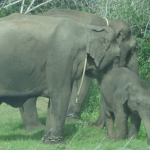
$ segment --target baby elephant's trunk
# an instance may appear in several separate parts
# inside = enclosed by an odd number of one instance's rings
[[[139,112],[139,114],[144,124],[146,132],[147,132],[147,142],[150,146],[150,110],[146,110],[148,111],[145,110],[141,112]]]

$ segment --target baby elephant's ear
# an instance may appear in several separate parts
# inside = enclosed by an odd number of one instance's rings
[[[87,46],[86,53],[87,53],[93,58],[96,65],[98,67],[105,56],[106,51],[109,49],[111,42],[112,38],[114,35],[114,30],[109,27],[101,27],[93,26],[93,29],[91,29],[88,35]]]
[[[132,84],[130,81],[129,83],[128,83],[123,87],[122,92],[122,104],[123,104],[128,100],[129,96],[129,92],[131,88]]]

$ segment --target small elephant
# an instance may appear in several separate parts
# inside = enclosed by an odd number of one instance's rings
[[[105,113],[106,124],[107,132],[108,136],[112,139],[115,138],[119,139],[123,139],[127,137],[128,135],[128,138],[133,137],[137,137],[140,125],[141,120],[141,118],[143,122],[147,133],[148,138],[147,141],[149,145],[150,143],[150,84],[142,80],[138,77],[138,75],[126,68],[116,68],[109,72],[103,80],[101,84],[102,100],[101,98],[103,108]],[[130,128],[128,133],[127,120],[129,115],[130,117]],[[116,134],[115,136],[114,127],[114,119],[116,122]]]
[[[72,84],[77,78],[81,78],[83,72],[83,68],[91,74],[94,72],[99,72],[112,67],[114,59],[120,55],[120,49],[116,42],[115,33],[112,28],[104,26],[100,26],[86,25],[67,18],[58,18],[43,16],[15,14],[0,19],[0,66],[1,70],[0,77],[0,104],[4,102],[14,107],[21,107],[26,100],[35,97],[43,96],[49,98],[48,109],[45,133],[43,139],[42,139],[44,143],[57,143],[63,141],[63,132],[67,110],[70,98],[72,88]],[[86,61],[86,68],[85,66]]]
[[[135,49],[136,43],[132,36],[131,35],[131,31],[128,24],[125,22],[121,20],[108,20],[106,19],[90,13],[84,12],[68,9],[52,9],[41,15],[48,16],[56,17],[60,18],[69,18],[76,21],[83,23],[83,24],[101,26],[108,26],[115,30],[115,36],[118,44],[121,50],[120,65],[121,66],[126,66],[136,73],[138,73],[138,63]],[[82,104],[86,96],[91,84],[92,80],[88,72],[86,72],[79,96],[78,101],[78,103],[75,103],[75,101],[79,87],[81,80],[81,78],[76,78],[75,82],[74,80],[69,104],[67,113],[67,117],[71,117],[75,118],[78,117]],[[28,101],[27,100],[21,109],[20,107],[20,110],[24,126],[27,131],[30,131],[38,128],[43,127],[38,118],[36,107],[36,98],[33,98]],[[104,119],[102,119],[102,113],[100,113],[98,119],[94,124],[102,125],[102,122],[104,122]],[[96,77],[99,82],[100,82],[102,78],[100,74]],[[104,112],[103,111],[101,107],[100,112],[102,112]],[[101,71],[101,75],[105,73]],[[28,108],[31,107],[31,109]]]

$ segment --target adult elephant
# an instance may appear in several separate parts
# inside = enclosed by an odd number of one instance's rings
[[[126,66],[136,73],[138,73],[138,63],[135,48],[136,43],[132,36],[131,35],[131,31],[128,24],[125,22],[121,20],[108,20],[106,19],[90,13],[83,12],[67,9],[52,9],[43,14],[45,16],[49,16],[65,18],[69,18],[85,24],[101,26],[109,26],[115,30],[115,36],[119,45],[121,49],[120,66]],[[76,95],[77,95],[80,83],[80,78],[78,79],[73,82],[73,87],[71,95],[70,102],[68,108],[67,116],[70,117],[77,117],[84,99],[87,94],[88,91],[91,84],[92,79],[89,77],[88,73],[86,73],[79,97],[78,103],[75,103]],[[26,130],[28,131],[42,127],[43,127],[38,118],[36,107],[36,98],[33,98],[32,101],[26,101],[26,102],[22,108],[20,108],[20,110],[23,122],[24,125]],[[99,117],[95,124],[102,124],[102,120],[100,114]],[[98,79],[99,83],[101,81],[101,77],[99,74]],[[102,114],[104,110],[100,109],[100,113]]]
[[[89,74],[110,68],[113,61],[120,53],[120,49],[116,42],[114,30],[110,27],[100,26],[85,25],[67,18],[58,18],[41,16],[15,14],[0,19],[0,66],[1,70],[0,77],[0,103],[4,102],[14,107],[21,107],[26,100],[34,97],[43,96],[49,98],[48,109],[45,133],[43,139],[42,139],[44,143],[54,143],[61,142],[67,110],[70,98],[72,88],[72,84],[76,79],[81,78],[85,62],[87,59],[85,70],[89,72]]]

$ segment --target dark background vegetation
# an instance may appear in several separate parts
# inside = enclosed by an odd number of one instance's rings
[[[130,26],[132,33],[133,36],[137,42],[137,50],[139,65],[139,75],[140,77],[148,82],[150,81],[150,0],[51,0],[47,3],[44,2],[49,1],[47,0],[28,0],[21,1],[15,4],[11,5],[10,4],[14,2],[17,2],[17,0],[1,0],[0,3],[1,12],[0,13],[0,17],[3,17],[11,14],[17,12],[32,14],[40,14],[45,12],[50,9],[55,8],[68,8],[92,13],[100,16],[104,16],[110,19],[118,19],[125,20]],[[98,112],[100,95],[98,90],[96,81],[94,80],[91,88],[88,94],[80,115],[81,115],[81,119],[90,121],[94,121],[97,118]],[[28,12],[26,11],[29,7],[32,1],[34,1]],[[35,7],[43,3],[45,3],[45,4],[40,7],[37,8]],[[22,7],[22,12],[21,10]]]

